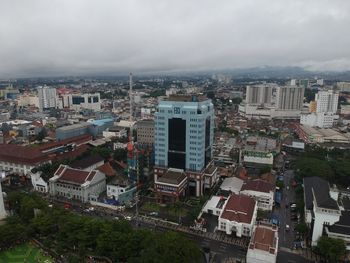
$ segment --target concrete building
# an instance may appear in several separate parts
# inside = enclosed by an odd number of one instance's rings
[[[35,191],[42,193],[48,193],[49,189],[49,186],[47,182],[43,179],[41,175],[42,175],[41,172],[38,172],[34,173],[30,173],[31,181],[32,184]]]
[[[307,125],[313,127],[328,128],[333,127],[334,122],[338,117],[336,114],[337,112],[339,93],[332,90],[321,90],[315,95],[315,99],[314,103],[316,107],[315,111],[308,114],[301,114],[300,123],[303,125]]]
[[[153,146],[154,144],[154,134],[155,122],[152,120],[142,120],[137,122],[137,143],[141,145],[149,146]]]
[[[48,155],[44,153],[39,149],[34,147],[28,147],[12,144],[0,144],[0,171],[7,171],[24,175],[30,174],[31,170],[35,167],[39,166],[45,163],[51,162],[51,161]]]
[[[37,95],[31,94],[23,94],[19,96],[18,95],[17,102],[19,107],[29,106],[32,105],[38,108],[39,108],[39,97]]]
[[[170,168],[174,168],[183,171],[186,175],[185,185],[188,185],[188,194],[197,196],[201,196],[205,188],[205,169],[210,166],[212,158],[212,150],[214,131],[214,107],[210,100],[203,96],[189,95],[172,95],[167,99],[160,101],[155,116],[155,165],[154,169],[155,179],[155,187],[159,201],[173,201],[177,199],[175,192],[172,199],[169,196],[170,191],[161,191],[157,184],[162,181],[161,177],[165,175],[171,176],[166,171]],[[215,168],[210,175],[212,177],[215,173]],[[175,180],[176,184],[181,183]]]
[[[134,195],[136,191],[136,186],[129,183],[128,178],[125,177],[121,175],[117,175],[116,177],[107,184],[107,197],[119,202],[118,203],[119,205],[126,204],[130,203],[134,197]]]
[[[95,111],[100,111],[101,109],[100,93],[96,93],[90,94],[91,93],[86,93],[84,94],[65,94],[61,99],[61,103],[63,108],[69,108],[74,110],[79,111],[82,109],[89,109]]]
[[[312,246],[316,245],[318,240],[323,234],[325,225],[332,225],[339,221],[341,215],[341,211],[338,204],[338,199],[339,193],[336,188],[331,188],[328,182],[318,177],[305,177],[303,182],[304,188],[305,217],[305,221],[312,229]]]
[[[70,167],[65,165],[61,165],[56,171],[53,177],[49,179],[49,183],[50,195],[55,196],[61,196],[66,198],[71,199],[77,200],[85,203],[89,201],[97,201],[100,194],[106,190],[106,180],[105,175],[97,170],[87,171],[82,171],[84,170],[70,168]]]
[[[247,85],[246,94],[246,103],[249,104],[271,104],[272,100],[272,92],[274,85],[270,84],[260,84],[262,85],[248,86]]]
[[[350,92],[350,82],[337,82],[337,86],[340,91],[343,92]]]
[[[276,109],[279,110],[285,111],[294,110],[301,110],[303,106],[304,91],[304,87],[294,86],[278,86],[276,92]]]
[[[102,134],[104,138],[117,138],[121,139],[122,138],[126,138],[127,136],[127,130],[123,127],[114,126],[114,127],[107,128],[107,130],[103,131]]]
[[[45,86],[41,86],[37,88],[38,91],[39,107],[40,110],[53,108],[57,108],[58,107],[56,90],[57,89]]]
[[[257,205],[259,209],[267,211],[272,211],[273,207],[275,192],[275,188],[273,184],[267,182],[260,179],[255,179],[257,180],[253,180],[245,182],[242,186],[240,193],[254,198],[257,202]]]
[[[298,135],[300,139],[304,141],[306,143],[314,144],[319,143],[339,143],[343,144],[344,143],[346,144],[350,143],[350,134],[346,133],[341,133],[335,130],[336,129],[324,128],[316,128],[306,125],[296,125],[295,131]]]
[[[278,240],[279,242],[278,234],[278,230],[277,226],[260,223],[254,226],[253,234],[248,247],[247,255],[246,259],[246,263],[275,263],[277,259],[278,247]]]
[[[79,169],[85,171],[89,171],[96,170],[96,169],[104,164],[104,160],[101,156],[96,154],[97,155],[91,155],[86,157],[82,159],[76,160],[70,165],[72,167],[70,168]]]
[[[71,138],[82,135],[87,135],[92,133],[92,128],[93,124],[87,122],[83,122],[81,123],[75,124],[61,127],[56,129],[56,140],[61,141],[59,140],[64,140],[70,138]]]
[[[256,201],[252,198],[248,196],[242,195],[232,194],[227,200],[220,214],[218,221],[218,230],[223,231],[230,236],[233,232],[238,237],[244,236],[249,237],[252,235],[253,227],[256,221],[257,213],[257,208]]]

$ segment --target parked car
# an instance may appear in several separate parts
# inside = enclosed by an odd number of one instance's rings
[[[286,227],[286,231],[289,231],[290,229],[290,227],[287,223]]]
[[[160,214],[157,212],[150,212],[149,215],[152,216],[158,216]]]
[[[124,216],[124,219],[128,221],[131,221],[133,219],[129,216]]]

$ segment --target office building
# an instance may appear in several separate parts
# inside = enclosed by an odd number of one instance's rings
[[[85,109],[96,111],[100,111],[101,109],[100,93],[96,93],[90,94],[91,93],[87,93],[83,94],[61,94],[59,100],[60,98],[60,108],[67,108],[72,109],[78,111]]]
[[[215,176],[217,169],[210,169],[212,157],[212,149],[214,133],[214,108],[211,100],[203,96],[189,95],[170,95],[169,98],[160,101],[155,116],[155,188],[160,202],[176,201],[182,195],[189,194],[197,196],[202,196],[205,186],[205,177]],[[184,182],[186,190],[179,192]],[[164,183],[163,176],[170,177]],[[166,171],[170,168],[174,168],[171,173]]]
[[[151,148],[154,144],[154,128],[155,124],[153,120],[142,120],[137,122],[137,143],[141,145],[142,146],[151,146]]]
[[[276,91],[276,109],[278,110],[282,110],[286,111],[291,110],[295,110],[299,111],[302,109],[303,105],[304,91],[304,87],[294,86],[279,86]]]
[[[41,110],[53,108],[57,108],[58,104],[57,103],[57,98],[56,89],[54,88],[49,87],[45,86],[41,86],[37,88],[38,92],[39,104],[39,109]]]

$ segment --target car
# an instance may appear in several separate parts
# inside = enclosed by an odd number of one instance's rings
[[[124,219],[128,221],[131,221],[132,219],[132,217],[128,216],[124,216]]]
[[[112,219],[116,220],[120,220],[120,218],[119,217],[115,217]]]
[[[286,231],[289,231],[290,229],[290,227],[287,223],[285,230],[286,228]]]
[[[150,212],[149,215],[152,216],[158,216],[160,214],[157,212]]]

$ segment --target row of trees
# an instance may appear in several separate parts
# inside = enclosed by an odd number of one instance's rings
[[[8,195],[11,207],[15,212],[15,216],[9,218],[5,225],[0,226],[0,245],[3,246],[13,244],[18,241],[23,241],[34,237],[40,240],[44,245],[60,254],[66,255],[70,258],[70,262],[83,262],[83,258],[89,255],[107,256],[114,262],[199,262],[201,257],[200,251],[196,245],[181,235],[176,233],[170,232],[160,234],[146,230],[134,230],[127,221],[106,220],[76,215],[68,211],[56,207],[50,208],[45,202],[35,195],[30,195],[18,193]],[[40,209],[40,212],[34,216],[34,209]]]

